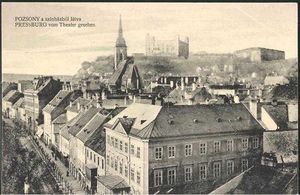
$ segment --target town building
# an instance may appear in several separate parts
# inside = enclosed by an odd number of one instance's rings
[[[16,114],[14,111],[13,106],[22,96],[23,98],[23,94],[19,92],[16,90],[11,90],[3,97],[2,102],[2,111],[4,112],[5,116],[11,118],[15,118],[15,114]]]
[[[11,82],[3,82],[2,85],[2,97],[6,96],[9,91],[13,90],[17,90],[18,88],[17,83]]]
[[[248,61],[249,62],[259,62],[277,60],[281,60],[285,59],[285,52],[283,51],[272,49],[257,47],[252,47],[254,48],[249,48],[241,50],[235,51],[234,54],[235,59],[239,59]]]
[[[33,89],[33,85],[32,80],[19,80],[17,84],[18,86],[18,91],[22,93],[27,89]]]
[[[266,86],[270,86],[283,85],[289,84],[289,80],[286,77],[282,76],[266,76],[264,81],[264,85]]]
[[[131,193],[137,194],[172,193],[207,193],[213,186],[246,170],[254,164],[260,162],[260,158],[262,153],[262,141],[263,129],[260,125],[244,105],[240,104],[220,105],[200,105],[168,106],[164,107],[160,106],[135,103],[131,105],[110,120],[106,124],[106,168],[108,175],[117,175],[123,178],[131,188]]]
[[[37,129],[38,125],[43,124],[44,117],[43,116],[42,110],[53,98],[61,89],[62,87],[62,83],[58,80],[54,80],[53,77],[46,76],[46,77],[42,76],[44,77],[38,77],[33,80],[33,89],[28,89],[24,91],[25,108],[27,120],[27,124],[32,130],[37,131]]]
[[[24,97],[20,97],[22,98],[19,98],[15,104],[14,103],[13,108],[12,110],[14,114],[13,114],[18,121],[24,124],[25,124],[26,120],[25,106],[24,103]]]
[[[111,94],[122,93],[135,92],[139,92],[143,87],[142,79],[138,71],[137,65],[134,62],[134,58],[132,57],[128,57],[127,54],[127,48],[125,40],[123,36],[123,32],[122,25],[121,16],[120,16],[118,36],[116,42],[116,46],[114,66],[114,71],[109,80],[108,81],[108,89]]]
[[[180,39],[179,35],[176,39],[168,40],[161,40],[157,39],[153,36],[152,36],[148,33],[146,36],[146,56],[169,56],[184,57],[186,60],[189,56],[189,38],[187,37],[183,38],[185,39]]]
[[[58,148],[59,142],[59,132],[59,127],[65,123],[67,118],[66,116],[66,112],[65,108],[70,105],[70,101],[72,101],[76,99],[81,96],[82,96],[82,92],[78,90],[74,91],[73,92],[69,84],[63,84],[63,89],[59,91],[55,97],[43,108],[44,124],[44,139],[45,143],[55,147]]]
[[[127,59],[119,63],[117,69],[116,69],[111,77],[108,82],[108,89],[111,94],[121,93],[138,92],[142,90],[143,88],[143,81],[139,73],[137,66],[134,62],[134,61],[133,57],[128,57]]]
[[[125,181],[122,177],[113,175],[110,175],[106,176],[98,176],[97,179],[97,194],[105,195],[108,194],[129,194],[130,192],[130,187]]]

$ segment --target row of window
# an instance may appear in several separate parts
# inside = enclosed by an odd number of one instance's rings
[[[163,156],[163,147],[156,147],[155,150],[155,159],[157,160],[161,160]],[[192,156],[193,151],[192,144],[186,144],[184,148],[185,157],[186,156]],[[168,151],[167,153],[168,157],[169,158],[175,158],[175,151],[176,147],[174,146],[169,146],[167,147]],[[207,154],[207,143],[204,142],[199,144],[199,150],[201,155]],[[227,140],[227,142],[226,147],[228,148],[225,150],[229,152],[234,151],[234,144],[233,140]],[[217,153],[221,151],[221,142],[219,141],[215,141],[214,144],[214,153]],[[242,141],[242,149],[245,150],[249,148],[249,142],[248,138],[243,138]],[[253,148],[258,148],[259,146],[259,138],[256,137],[252,139],[252,142]]]
[[[126,177],[128,177],[129,172],[127,163],[123,163],[123,160],[119,161],[111,156],[107,155],[107,161],[106,159],[107,165],[108,168],[109,166],[113,169],[118,172],[122,175]],[[131,167],[130,172],[130,180],[134,182],[135,182],[140,185],[141,183],[141,172],[139,170],[135,171],[133,167]]]
[[[107,139],[107,143],[111,146],[123,152],[128,153],[128,144],[126,141],[124,144],[124,148],[123,145],[123,141],[116,138],[110,137],[108,134]],[[131,155],[135,155],[138,158],[142,157],[141,156],[141,149],[142,148],[138,147],[137,146],[135,151],[135,147],[132,143],[130,146],[130,153]]]
[[[97,157],[95,152],[93,155],[92,151],[90,151],[86,150],[86,155],[88,160],[89,159],[91,161],[93,161],[96,165],[96,161],[97,161],[97,165],[100,166],[100,158],[98,155]],[[102,157],[101,162],[101,168],[104,169],[104,160]]]
[[[161,169],[156,169],[158,170],[154,170],[154,187],[158,186],[163,185],[163,170]],[[176,183],[176,169],[175,167],[173,168],[168,168],[167,171],[167,183],[168,185],[172,185]],[[191,182],[193,179],[193,167],[194,166],[190,165],[184,167],[184,178],[185,182]],[[199,167],[199,180],[203,180],[207,179],[208,171],[207,164],[200,164]],[[212,170],[214,179],[215,178],[217,178],[221,177],[221,162],[214,162],[213,165],[213,170]],[[232,160],[228,160],[226,164],[226,175],[230,175],[235,172],[234,167],[234,161]],[[246,159],[242,159],[241,164],[241,170],[242,172],[248,169],[248,160]]]

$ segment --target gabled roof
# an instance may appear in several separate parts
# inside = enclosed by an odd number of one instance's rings
[[[271,117],[280,129],[287,129],[288,127],[287,123],[288,121],[288,109],[286,104],[282,104],[284,105],[262,105],[262,106]]]
[[[65,139],[69,140],[70,139],[70,135],[69,130],[80,118],[83,114],[84,113],[79,113],[79,114],[66,123],[61,129],[61,137],[62,135]]]
[[[128,64],[132,64],[133,62],[133,58],[128,58],[128,59],[123,61],[118,64],[118,68],[114,71],[108,82],[109,85],[115,85],[119,82],[120,82],[128,66]]]
[[[119,176],[115,175],[107,175],[105,176],[98,176],[97,178],[98,182],[100,182],[102,184],[107,188],[111,190],[127,188],[131,188],[130,187],[126,182],[124,179]]]
[[[102,129],[102,126],[106,120],[106,117],[99,113],[96,113],[96,114],[91,120],[87,122],[85,126],[81,128],[81,130],[77,133],[76,137],[84,143],[85,143],[94,132],[98,130],[96,129]]]
[[[24,102],[24,98],[22,97],[19,99],[18,100],[13,106],[13,108],[24,108],[25,106]]]
[[[99,129],[98,127],[94,132],[93,131],[85,143],[85,146],[91,149],[99,154],[103,156],[105,156],[105,152],[106,144],[105,146],[106,139],[104,130],[102,125],[103,125],[103,122]],[[107,115],[106,119],[111,116],[112,117],[113,117],[120,113],[125,108],[116,108],[112,110],[106,110],[110,112]],[[103,111],[102,109],[101,111]]]
[[[19,101],[19,98],[23,97],[23,94],[16,90],[12,90],[10,91],[3,97],[3,101],[11,102],[13,104],[17,102],[18,99]]]
[[[180,88],[176,88],[172,90],[166,98],[163,99],[167,102],[173,102],[173,103],[177,102],[181,102],[184,98],[184,96],[185,90],[183,90]]]
[[[93,107],[89,108],[87,111],[86,110],[83,114],[75,124],[69,129],[69,133],[74,136],[76,136],[85,125],[99,112],[100,112],[101,108],[98,108]]]
[[[77,105],[79,102],[80,106],[80,107],[83,106],[89,106],[91,105],[96,106],[97,101],[93,99],[87,99],[82,97],[78,97],[73,103],[72,101],[72,106],[69,105],[66,109],[68,111],[75,112],[79,112],[81,108],[80,108],[79,110]]]
[[[66,113],[64,113],[60,115],[54,119],[52,123],[55,124],[65,124],[67,122],[67,118]]]
[[[134,103],[108,122],[107,126],[112,128],[115,121],[125,117],[131,118],[135,118],[135,121],[131,128],[129,134],[144,139],[150,139],[200,135],[228,133],[230,132],[251,131],[255,130],[260,131],[264,131],[260,124],[256,121],[244,105],[240,104],[234,104],[226,105],[222,104],[202,105],[181,105],[165,107]]]
[[[55,109],[61,105],[61,101],[62,102],[72,94],[72,91],[60,90],[56,96],[43,108],[43,111],[49,113],[53,112]]]

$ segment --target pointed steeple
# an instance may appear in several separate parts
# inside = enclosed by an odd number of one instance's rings
[[[122,24],[122,19],[120,14],[119,19],[119,37],[123,37],[123,33]]]
[[[123,36],[122,21],[121,16],[120,14],[119,23],[119,28],[118,35],[116,43],[116,47],[126,47],[126,43],[124,38]]]

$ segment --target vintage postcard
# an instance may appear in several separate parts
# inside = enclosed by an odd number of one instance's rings
[[[298,179],[299,175],[298,160],[298,11],[297,3],[128,3],[106,3],[102,2],[76,3],[21,3],[5,2],[1,4],[2,62],[2,150],[1,193],[6,194],[299,194]]]

